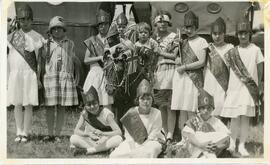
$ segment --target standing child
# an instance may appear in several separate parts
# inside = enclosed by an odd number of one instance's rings
[[[183,129],[182,134],[184,139],[183,141],[190,153],[192,158],[213,158],[221,156],[222,152],[228,148],[230,140],[229,136],[230,132],[226,126],[217,118],[211,115],[213,110],[215,106],[213,97],[203,90],[201,90],[198,99],[198,114],[192,118],[188,120]]]
[[[53,140],[60,141],[59,136],[61,132],[62,128],[64,124],[65,114],[66,107],[76,105],[78,104],[78,98],[73,74],[74,72],[74,67],[73,62],[75,54],[74,49],[74,45],[73,41],[67,38],[66,33],[66,26],[63,17],[55,16],[50,20],[49,27],[49,32],[51,36],[47,44],[46,62],[45,67],[46,72],[44,76],[45,99],[46,111],[46,117],[48,129],[48,136],[44,137],[44,141],[48,141]],[[55,122],[56,124],[55,129],[54,126]]]
[[[176,61],[177,66],[176,67],[173,79],[173,86],[172,97],[171,110],[180,110],[179,123],[179,128],[182,129],[185,122],[193,116],[194,116],[198,106],[197,102],[198,90],[203,88],[203,68],[205,64],[206,54],[205,49],[208,45],[205,39],[199,37],[196,33],[199,25],[198,18],[191,10],[184,16],[184,24],[186,32],[188,38],[183,41],[183,45],[182,54],[179,56],[182,58],[177,58]]]
[[[259,100],[259,87],[262,76],[263,67],[262,63],[264,59],[261,51],[259,47],[252,43],[250,43],[251,27],[250,22],[244,19],[237,23],[237,36],[239,39],[239,46],[232,49],[225,55],[225,60],[229,65],[230,69],[230,73],[229,84],[227,92],[227,96],[224,103],[224,107],[221,113],[221,116],[231,118],[231,125],[232,139],[231,144],[229,149],[234,152],[236,148],[236,144],[235,144],[238,133],[240,136],[240,141],[238,150],[242,156],[248,156],[249,154],[245,147],[245,143],[249,132],[249,118],[255,116],[255,111],[258,106]],[[237,129],[240,128],[240,131]]]
[[[9,71],[8,75],[8,86],[7,95],[8,105],[15,105],[14,113],[16,124],[17,133],[16,134],[15,142],[28,142],[32,123],[32,113],[33,115],[32,107],[39,105],[38,94],[38,87],[39,81],[37,77],[38,68],[37,63],[37,59],[38,53],[42,46],[44,42],[44,38],[40,34],[33,30],[31,25],[33,20],[33,12],[30,6],[25,4],[18,7],[16,20],[17,19],[19,23],[20,29],[15,31],[8,36],[8,45],[9,49],[8,60]],[[23,106],[25,110],[23,114]]]
[[[84,109],[80,116],[79,120],[75,128],[74,133],[70,138],[71,145],[81,148],[74,151],[74,156],[80,153],[83,154],[93,154],[98,152],[105,151],[118,146],[122,142],[121,131],[119,127],[114,119],[114,115],[109,109],[100,107],[98,94],[95,88],[91,86],[88,92],[83,95],[85,104]],[[85,127],[84,132],[80,129],[84,124]]]
[[[224,56],[229,50],[233,48],[233,44],[228,44],[224,42],[224,38],[226,33],[226,25],[224,21],[220,16],[216,21],[212,23],[211,28],[211,35],[214,43],[210,43],[207,50],[207,60],[208,58],[207,68],[205,74],[204,88],[208,93],[214,97],[215,105],[214,112],[213,110],[213,115],[218,116],[219,116],[223,107],[227,89],[228,89],[229,75],[229,70],[227,66],[224,61]]]

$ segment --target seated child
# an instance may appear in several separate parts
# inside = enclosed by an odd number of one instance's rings
[[[85,104],[84,109],[81,114],[78,122],[75,128],[74,133],[70,138],[70,142],[72,146],[79,147],[74,151],[74,156],[81,154],[93,154],[98,152],[105,151],[118,146],[122,141],[121,130],[115,121],[113,113],[109,109],[100,107],[99,102],[98,95],[96,90],[92,85],[89,90],[86,94],[83,94],[84,102]],[[84,124],[85,128],[84,131],[80,129]]]
[[[201,90],[198,99],[198,113],[195,117],[188,120],[183,128],[182,132],[184,143],[186,142],[187,147],[192,157],[201,158],[215,158],[219,156],[229,145],[230,139],[230,132],[224,124],[217,118],[210,115],[214,109],[214,101],[213,97],[203,90]]]
[[[162,145],[165,141],[161,133],[162,125],[161,114],[159,110],[152,107],[153,98],[152,95],[152,90],[148,81],[142,80],[137,90],[137,96],[138,106],[133,107],[129,109],[127,113],[120,119],[124,127],[125,131],[125,140],[110,154],[110,158],[155,158],[161,153],[162,149]]]

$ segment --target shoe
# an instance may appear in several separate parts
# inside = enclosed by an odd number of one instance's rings
[[[44,142],[53,142],[55,139],[55,137],[53,136],[47,135],[41,140]]]
[[[239,144],[239,148],[238,151],[241,155],[243,157],[248,157],[250,155],[246,149],[244,145],[245,144]]]
[[[20,143],[21,141],[21,135],[17,135],[15,139],[14,138],[14,142]]]
[[[79,148],[75,149],[75,150],[73,154],[74,156],[81,155],[85,155],[87,153],[87,149],[83,148]]]
[[[60,143],[61,141],[60,137],[59,136],[55,136],[54,139],[54,141]]]
[[[27,136],[21,136],[21,142],[26,143],[29,141],[29,137]]]

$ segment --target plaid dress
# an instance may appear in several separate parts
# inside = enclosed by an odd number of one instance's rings
[[[74,74],[73,56],[75,56],[74,49],[74,45],[73,41],[69,40],[68,38],[64,38],[63,40],[58,43],[53,40],[50,44],[50,53],[46,53],[46,69],[45,67],[46,72],[44,76],[45,99],[45,105],[50,106],[58,105],[65,106],[70,106],[78,104],[78,97],[74,80],[73,72]]]

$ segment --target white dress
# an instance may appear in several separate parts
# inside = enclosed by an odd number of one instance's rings
[[[218,82],[217,80],[210,70],[209,62],[208,64],[205,71],[204,88],[208,93],[214,97],[215,110],[214,110],[212,114],[216,116],[220,115],[221,111],[223,108],[223,106],[226,94],[224,90]],[[215,49],[224,61],[224,55],[234,46],[231,44],[227,44],[221,47],[215,47]]]
[[[161,118],[161,114],[159,110],[154,108],[151,108],[150,114],[146,115],[140,114],[140,117],[146,129],[148,134],[148,138],[144,143],[140,144],[139,144],[133,140],[133,139],[126,129],[125,130],[125,140],[110,154],[110,158],[155,158],[159,155],[162,150],[162,146],[161,145],[157,140],[158,138],[162,139],[163,137],[161,133],[162,125]],[[132,107],[135,108],[138,112],[138,107]]]
[[[224,117],[235,118],[241,115],[249,116],[250,117],[255,116],[255,105],[252,97],[249,92],[247,88],[240,80],[235,74],[231,68],[230,71],[230,76],[228,89],[227,91],[227,95],[224,103],[224,107],[220,115]],[[251,76],[256,83],[257,85],[258,83],[257,64],[258,64],[264,61],[264,59],[261,51],[259,47],[252,43],[250,43],[246,48],[242,48],[238,46],[238,50],[240,55],[240,57],[248,71]]]
[[[197,104],[198,90],[195,86],[187,73],[185,72],[181,75],[175,70],[173,78],[173,83],[172,98],[171,109],[174,110],[180,110],[196,112],[198,106]],[[197,37],[196,39],[189,41],[188,41],[193,51],[196,55],[198,57],[200,56],[204,48],[205,49],[208,45],[208,44],[206,40],[200,37]]]
[[[38,105],[38,87],[37,76],[35,72],[33,71],[25,60],[13,46],[9,43],[8,42],[9,51],[8,58],[7,63],[8,61],[8,79],[7,84],[8,82],[7,97],[7,105],[20,105],[24,106],[29,105]],[[41,48],[45,42],[45,40],[40,34],[33,30],[29,32],[25,33],[25,50],[32,51],[34,50],[37,57],[39,48]]]
[[[96,62],[97,63],[90,64],[90,69],[88,73],[87,77],[84,83],[83,90],[85,92],[87,92],[90,88],[92,85],[97,90],[99,98],[99,101],[100,105],[108,105],[113,104],[113,97],[108,94],[105,88],[106,84],[106,79],[103,70],[103,68]],[[101,36],[100,35],[96,36],[105,44],[105,38],[101,38]],[[90,53],[88,49],[86,52],[86,57]],[[93,55],[90,55],[90,57],[93,57]]]

